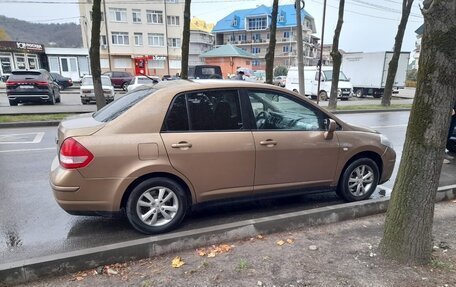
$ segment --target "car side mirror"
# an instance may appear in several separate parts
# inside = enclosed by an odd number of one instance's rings
[[[328,119],[330,118],[326,119],[326,133],[325,131],[324,136],[326,140],[330,140],[332,139],[337,126],[336,122],[332,119]]]

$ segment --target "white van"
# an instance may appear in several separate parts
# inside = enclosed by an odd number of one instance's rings
[[[305,87],[304,87],[306,96],[311,96],[309,97],[316,98],[318,94],[321,100],[328,100],[330,95],[332,76],[332,66],[326,66],[322,67],[321,79],[320,86],[320,91],[321,92],[317,93],[318,85],[318,68],[314,66],[308,66],[304,68],[304,79]],[[353,94],[353,87],[349,79],[345,75],[342,70],[340,71],[338,87],[338,98],[342,100],[348,100]],[[286,88],[292,91],[298,92],[299,88],[299,84],[298,67],[290,67],[288,71],[285,88]]]

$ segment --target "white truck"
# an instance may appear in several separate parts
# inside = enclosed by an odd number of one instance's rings
[[[305,95],[315,99],[319,94],[320,100],[328,100],[330,95],[332,80],[332,66],[323,66],[321,70],[320,89],[318,93],[318,68],[314,66],[306,66],[304,69],[304,85]],[[347,100],[353,95],[353,86],[342,70],[341,70],[339,75],[338,90],[337,98],[343,100]],[[298,67],[290,67],[287,75],[285,88],[293,91],[298,92],[299,88],[299,84]]]
[[[343,55],[342,65],[341,68],[350,80],[353,85],[355,96],[361,98],[369,95],[379,99],[383,95],[387,76],[389,63],[393,55],[393,52],[379,52],[361,53],[348,53]],[[410,52],[401,52],[400,54],[397,71],[393,87],[393,91],[405,87],[406,74]]]

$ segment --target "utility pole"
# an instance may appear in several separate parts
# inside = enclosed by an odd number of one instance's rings
[[[324,0],[323,11],[322,31],[322,34],[320,48],[319,70],[318,78],[317,91],[317,105],[319,104],[320,96],[320,92],[321,74],[321,70],[323,63],[323,58],[322,60],[323,52],[324,35],[325,25],[326,5],[327,0]]]
[[[297,55],[298,59],[297,64],[298,64],[299,86],[299,92],[301,95],[305,95],[304,76],[303,52],[302,28],[301,13],[301,1],[304,4],[303,0],[296,0],[295,5],[296,12],[297,32]],[[303,6],[302,9],[304,8]]]
[[[104,18],[103,16],[105,26],[106,40],[107,49],[108,55],[109,66],[109,70],[112,70],[111,57],[110,49],[110,45],[109,40],[110,40],[108,32],[108,21],[106,11],[106,0],[103,0]]]

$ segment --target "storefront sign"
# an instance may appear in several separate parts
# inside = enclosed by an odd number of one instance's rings
[[[16,42],[17,48],[30,50],[39,51],[43,51],[43,46],[40,44],[30,43],[20,42]]]
[[[167,60],[166,59],[166,56],[152,56],[152,60],[163,61]]]
[[[7,41],[0,41],[0,51],[4,51],[23,52],[21,53],[28,52],[37,52],[42,53],[44,52],[44,48],[42,44],[32,43],[23,42]]]

